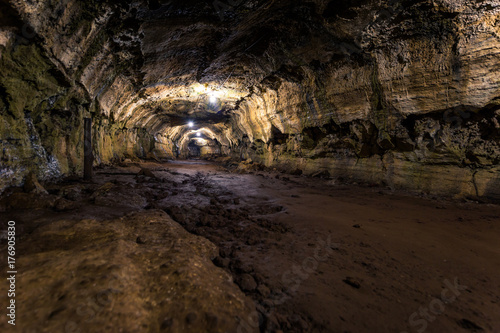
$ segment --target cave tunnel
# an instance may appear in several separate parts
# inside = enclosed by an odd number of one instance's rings
[[[194,157],[198,158],[203,157],[203,158],[220,156],[220,149],[217,144],[215,140],[205,138],[198,132],[196,136],[190,139],[188,145],[188,154],[190,157]]]
[[[0,332],[372,332],[500,332],[500,34],[500,0],[352,0],[240,0],[32,1],[0,0],[0,267],[2,272]]]
[[[191,139],[188,145],[188,156],[191,157],[200,157],[201,155],[201,149],[206,145],[202,143],[195,139]]]

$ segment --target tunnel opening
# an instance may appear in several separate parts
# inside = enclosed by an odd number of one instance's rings
[[[215,139],[208,138],[200,134],[201,135],[190,139],[187,146],[188,153],[187,154],[187,158],[196,159],[202,158],[203,159],[211,159],[223,156],[221,153],[221,148],[219,142]]]
[[[200,145],[196,139],[192,139],[189,143],[187,147],[188,151],[188,158],[197,158],[201,157],[201,154],[203,145]]]

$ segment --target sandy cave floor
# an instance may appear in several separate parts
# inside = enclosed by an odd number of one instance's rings
[[[69,179],[63,183],[45,186],[50,194],[65,199],[46,208],[21,210],[13,204],[0,213],[3,221],[16,220],[19,234],[31,235],[39,228],[50,226],[56,220],[113,219],[138,210],[163,210],[189,232],[207,238],[219,248],[219,255],[213,259],[213,263],[231,274],[235,282],[254,303],[258,311],[261,332],[500,332],[500,206],[420,197],[383,188],[338,184],[330,180],[286,175],[275,172],[257,171],[242,174],[228,171],[217,164],[203,161],[179,161],[167,163],[146,162],[96,169],[94,182],[85,183]],[[157,178],[137,175],[142,166],[151,170]],[[250,315],[243,320],[249,328],[255,326],[255,316]],[[149,244],[138,235],[137,242]],[[65,321],[64,316],[52,320]],[[2,239],[2,265],[4,244]]]

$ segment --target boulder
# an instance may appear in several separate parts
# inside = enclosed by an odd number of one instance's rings
[[[39,182],[36,176],[33,172],[30,172],[26,177],[25,182],[23,188],[26,193],[47,194],[49,193],[45,190],[45,189]]]
[[[15,268],[24,273],[17,276],[17,284],[23,287],[23,292],[17,295],[16,304],[18,313],[23,314],[23,319],[16,322],[17,329],[21,332],[45,332],[235,332],[255,310],[255,306],[241,291],[227,272],[211,263],[218,253],[217,247],[206,239],[189,233],[162,211],[145,211],[127,215],[122,218],[110,220],[57,220],[36,229],[17,245],[23,256]],[[7,333],[10,329],[6,321],[1,320],[0,331]],[[142,244],[137,243],[137,234],[148,241]],[[248,332],[258,332],[256,327]]]

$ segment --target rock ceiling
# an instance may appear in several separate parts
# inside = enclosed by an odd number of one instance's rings
[[[421,158],[429,159],[427,137],[434,139],[434,133],[423,122],[438,121],[442,133],[435,143],[446,142],[445,160],[458,149],[446,136],[456,136],[449,127],[450,119],[467,120],[463,115],[479,114],[475,122],[485,121],[494,133],[492,137],[476,132],[479,142],[473,160],[488,160],[489,165],[498,163],[498,114],[494,113],[500,96],[499,53],[500,1],[488,0],[479,2],[442,0],[400,1],[389,0],[237,1],[65,1],[2,1],[2,22],[0,41],[6,48],[22,34],[21,40],[38,45],[54,67],[51,72],[61,87],[50,93],[56,104],[70,88],[76,104],[115,130],[143,129],[164,146],[167,155],[199,134],[206,140],[215,140],[229,153],[239,153],[253,143],[251,155],[270,164],[286,152],[297,155],[298,145],[308,151],[308,156],[337,157],[361,158],[413,151]],[[104,160],[107,132],[103,130],[100,137],[103,148],[98,152]],[[463,156],[456,163],[464,163],[466,152]],[[308,139],[315,143],[308,148]],[[123,134],[123,141],[131,139]]]

